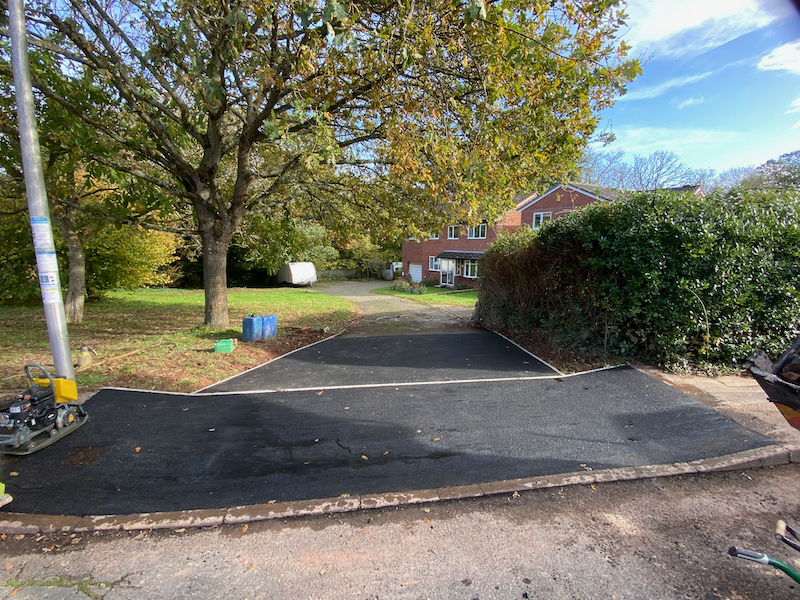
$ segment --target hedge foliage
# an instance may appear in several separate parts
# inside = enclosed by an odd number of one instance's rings
[[[729,367],[740,363],[757,347],[774,357],[783,352],[800,331],[800,196],[797,192],[734,190],[701,198],[677,193],[639,193],[613,203],[597,203],[556,220],[536,232],[526,228],[497,240],[483,257],[483,277],[475,316],[494,329],[535,332],[576,350],[640,357],[667,365],[703,364]]]

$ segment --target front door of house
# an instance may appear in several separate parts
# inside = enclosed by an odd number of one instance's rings
[[[454,281],[456,262],[454,259],[441,258],[441,262],[440,281],[441,285],[450,286],[454,286]]]

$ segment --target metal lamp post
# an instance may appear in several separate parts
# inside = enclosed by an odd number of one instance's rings
[[[27,48],[27,36],[23,0],[8,0],[13,69],[25,185],[37,265],[38,276],[45,313],[49,340],[53,357],[56,377],[75,380],[55,250],[55,246],[42,165],[29,66]]]

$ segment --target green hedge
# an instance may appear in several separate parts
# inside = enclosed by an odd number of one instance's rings
[[[766,192],[739,189],[698,199],[690,194],[641,193],[613,203],[597,203],[549,223],[538,232],[525,229],[496,241],[483,258],[483,279],[475,316],[492,328],[537,332],[573,349],[626,356],[637,355],[663,364],[700,363],[728,366],[742,362],[754,348],[762,348],[775,357],[797,337],[800,327],[800,197],[795,191]]]

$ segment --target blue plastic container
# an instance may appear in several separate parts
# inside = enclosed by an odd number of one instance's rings
[[[242,338],[243,342],[254,342],[263,339],[262,326],[263,328],[263,321],[261,316],[251,315],[244,318],[242,328]]]
[[[274,315],[262,315],[262,339],[264,340],[276,337],[277,321],[277,317]]]

